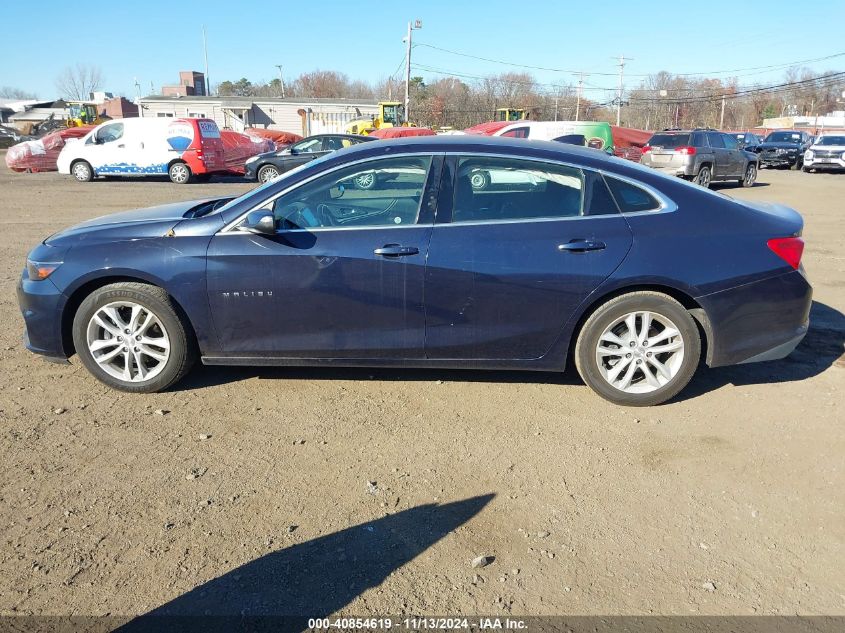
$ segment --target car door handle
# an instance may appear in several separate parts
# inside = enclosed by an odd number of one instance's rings
[[[119,148],[125,148],[125,144],[120,144],[116,146]]]
[[[397,257],[415,255],[419,253],[419,249],[417,247],[407,246],[403,246],[396,244],[387,244],[380,248],[376,248],[373,253],[376,255],[390,257]]]
[[[567,243],[558,245],[558,250],[562,252],[571,252],[580,253],[590,251],[602,250],[606,248],[606,244],[600,241],[580,239],[574,239]]]

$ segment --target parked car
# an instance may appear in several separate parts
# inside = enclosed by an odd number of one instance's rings
[[[737,140],[738,147],[747,151],[757,152],[762,140],[760,136],[751,132],[735,132],[727,134],[733,137]]]
[[[205,364],[418,367],[563,371],[572,360],[586,383],[605,399],[624,405],[654,405],[675,396],[695,374],[701,354],[710,367],[783,358],[801,341],[807,330],[812,291],[800,262],[803,248],[801,215],[784,206],[736,200],[589,149],[561,144],[464,135],[363,143],[319,158],[230,201],[208,200],[176,203],[94,219],[54,234],[30,251],[17,291],[29,350],[61,361],[74,354],[99,381],[128,392],[157,392],[181,380],[199,355]],[[525,174],[519,185],[476,190],[470,180],[478,170]],[[364,173],[383,175],[371,189],[348,188],[344,184]]]
[[[282,174],[328,153],[363,142],[377,140],[366,135],[339,134],[321,134],[305,138],[290,146],[279,151],[260,154],[247,160],[245,166],[245,178],[258,181],[263,183],[273,179]]]
[[[772,131],[757,148],[760,161],[760,167],[788,167],[794,170],[800,169],[803,165],[804,153],[812,144],[812,138],[807,132],[790,130]]]
[[[810,171],[834,169],[845,169],[845,133],[829,133],[819,136],[804,154],[802,170],[806,172]]]
[[[669,130],[654,134],[642,150],[641,164],[664,172],[690,180],[706,188],[716,181],[735,181],[744,187],[751,187],[755,183],[758,171],[758,159],[756,154],[739,148],[737,140],[733,136],[710,129],[696,129],[692,130]]]
[[[98,176],[109,175],[132,176],[151,176],[168,175],[171,181],[177,184],[186,184],[195,178],[204,179],[215,173],[227,173],[219,128],[213,120],[198,118],[171,119],[146,117],[112,120],[97,126],[80,139],[68,139],[57,159],[58,173],[72,175],[77,181],[87,182]]]

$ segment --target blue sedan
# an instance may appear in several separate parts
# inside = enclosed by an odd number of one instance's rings
[[[654,405],[672,398],[689,382],[703,357],[709,367],[784,358],[807,332],[812,290],[801,265],[803,218],[784,206],[741,202],[593,150],[554,143],[463,136],[414,138],[363,144],[321,157],[237,198],[180,203],[100,217],[57,233],[32,249],[17,290],[30,351],[64,361],[75,353],[96,379],[128,392],[155,392],[178,382],[199,356],[204,364],[428,367],[562,371],[573,361],[584,381],[603,398],[624,405]]]

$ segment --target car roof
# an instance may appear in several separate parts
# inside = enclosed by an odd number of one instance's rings
[[[408,151],[424,153],[455,152],[468,152],[497,153],[530,156],[545,156],[552,155],[558,160],[576,159],[580,161],[595,161],[609,158],[607,154],[599,150],[556,142],[514,138],[497,136],[461,135],[437,135],[429,136],[406,137],[380,140],[376,143],[361,144],[342,150],[346,160],[353,159],[357,154],[370,155],[401,151]]]

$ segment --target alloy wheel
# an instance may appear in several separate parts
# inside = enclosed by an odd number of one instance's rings
[[[183,184],[187,182],[190,177],[190,172],[187,166],[181,163],[172,166],[170,170],[170,176],[173,181],[178,184]]]
[[[757,169],[753,164],[749,164],[746,170],[743,184],[747,187],[751,187],[755,183],[757,175]]]
[[[77,162],[73,167],[73,173],[75,178],[80,181],[88,181],[90,178],[90,170],[88,166],[83,162]]]
[[[142,382],[152,379],[164,369],[170,356],[170,340],[161,320],[151,310],[137,303],[126,301],[119,301],[106,304],[97,310],[88,322],[86,339],[90,355],[106,373],[117,379],[128,382]]]
[[[679,372],[683,363],[685,344],[679,329],[669,318],[651,311],[638,311],[629,313],[612,322],[600,336],[595,352],[595,359],[603,378],[614,388],[628,394],[639,394],[652,392],[670,383]]]

